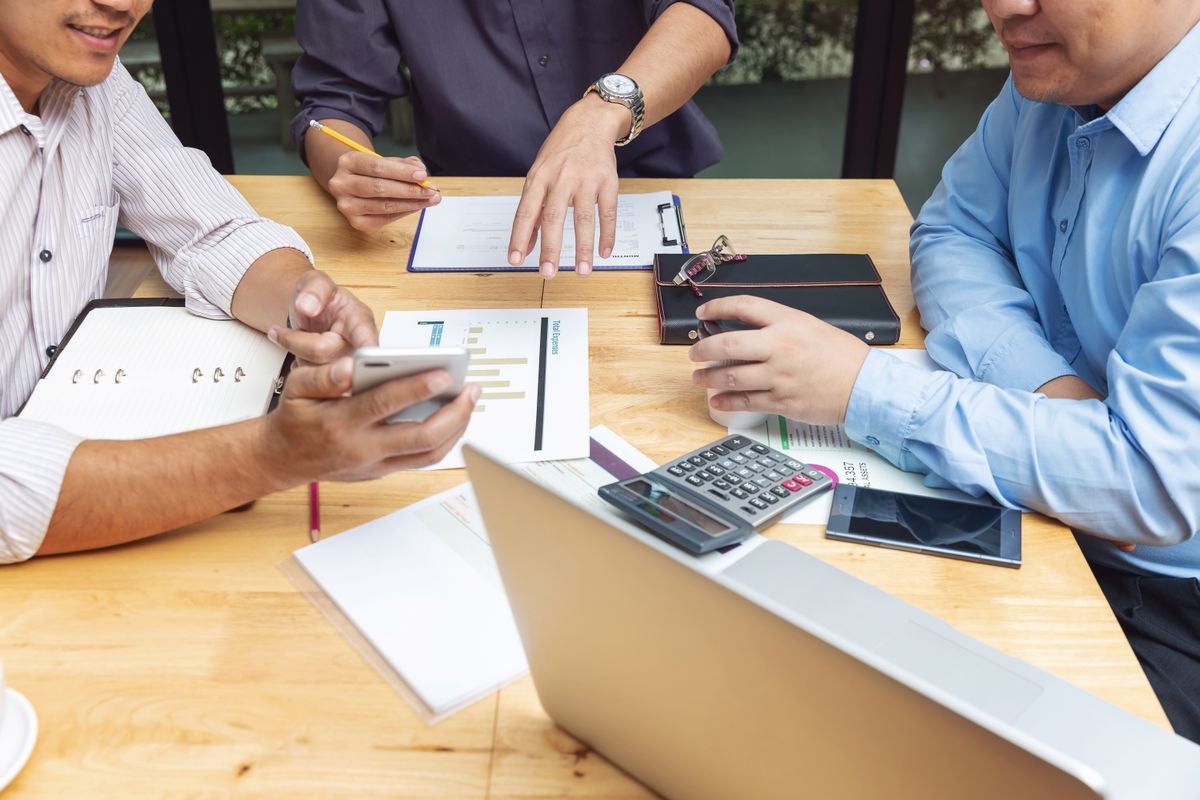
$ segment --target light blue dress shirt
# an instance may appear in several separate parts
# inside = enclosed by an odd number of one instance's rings
[[[983,115],[978,129],[951,159],[912,230],[913,286],[932,358],[948,371],[928,373],[875,349],[869,354],[853,390],[845,418],[848,436],[873,448],[904,470],[930,473],[958,488],[1056,517],[1087,536],[1078,537],[1089,558],[1130,571],[1200,578],[1200,439],[1200,26],[1196,27],[1109,112],[1028,101],[1017,93],[1011,80]],[[1103,402],[1056,400],[1034,393],[1045,381],[1076,374],[1106,398]],[[1133,554],[1123,554],[1105,538],[1138,544]]]

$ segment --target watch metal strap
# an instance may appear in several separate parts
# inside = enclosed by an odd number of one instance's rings
[[[599,80],[587,87],[582,96],[586,97],[588,93],[595,91],[600,97],[608,102],[615,102],[626,106],[631,111],[632,119],[629,133],[623,138],[615,142],[615,146],[625,146],[634,140],[640,133],[644,123],[644,99],[639,89],[638,95],[632,102],[628,104],[615,100],[609,100],[599,88]]]

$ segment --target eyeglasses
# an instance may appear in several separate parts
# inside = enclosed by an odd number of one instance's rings
[[[699,285],[710,279],[715,275],[717,267],[723,263],[745,261],[748,255],[737,253],[726,236],[720,235],[709,250],[695,255],[685,261],[672,281],[676,285],[688,284],[696,297],[704,297]]]

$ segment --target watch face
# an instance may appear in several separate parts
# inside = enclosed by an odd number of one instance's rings
[[[601,79],[601,85],[608,92],[614,95],[623,96],[632,96],[636,91],[636,85],[633,80],[623,75],[613,73],[605,76]]]

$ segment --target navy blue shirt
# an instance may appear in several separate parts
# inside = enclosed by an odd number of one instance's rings
[[[556,121],[600,75],[617,70],[661,13],[677,0],[496,0],[298,0],[295,34],[304,51],[293,72],[293,82],[301,107],[291,129],[303,156],[303,135],[309,119],[343,118],[375,136],[380,133],[390,99],[407,95],[412,99],[418,151],[433,175],[524,176]],[[616,149],[620,176],[688,177],[719,161],[724,153],[714,128],[692,101],[644,132],[630,145]],[[687,0],[722,25],[736,53],[737,39],[732,0]]]

